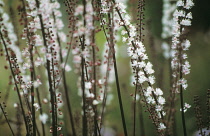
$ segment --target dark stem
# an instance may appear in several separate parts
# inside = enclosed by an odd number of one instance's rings
[[[33,130],[33,136],[36,136],[36,121],[35,114],[34,99],[34,94],[35,96],[34,91],[34,87],[32,84],[31,89],[31,96],[32,102],[31,100],[32,112],[32,116]],[[32,65],[30,69],[31,75],[31,81],[34,81],[34,67],[33,56],[33,52],[32,54],[33,50],[33,46],[32,45],[31,46],[29,41],[29,43],[29,48],[30,56],[30,60]]]
[[[81,64],[82,70],[81,68],[82,72],[81,78],[82,82],[81,80],[82,90],[83,106],[83,136],[87,136],[88,135],[87,124],[86,109],[86,105],[85,90],[85,71],[84,73],[85,69],[85,59],[83,55],[82,54],[81,62],[82,60]],[[83,7],[84,5],[83,12],[84,21],[83,23],[84,27],[86,26],[86,22],[85,18],[86,12],[86,0],[83,0]],[[80,43],[82,43],[81,47],[82,45],[82,51],[84,51],[85,47],[85,35],[83,35],[82,38],[83,41]]]
[[[113,39],[114,37],[114,33],[112,27],[110,27],[110,49],[112,53],[113,57],[114,68],[115,74],[116,83],[117,87],[117,91],[118,97],[120,108],[121,115],[123,126],[125,136],[129,135],[127,133],[127,132],[125,119],[123,107],[121,95],[121,91],[120,88],[118,75],[117,64],[115,54],[114,43]],[[114,24],[113,23],[111,19],[110,13],[108,13],[109,22],[110,26]]]
[[[51,102],[52,114],[52,126],[53,136],[57,136],[57,132],[55,112],[55,102],[54,98],[55,92],[53,90],[52,86],[52,82],[50,70],[50,62],[46,57],[47,65],[47,71],[48,79],[49,89]],[[42,16],[40,13],[39,16],[41,27],[42,36],[45,48],[46,48],[47,54],[48,52],[48,48],[46,38],[45,30],[42,18]],[[39,2],[38,0],[34,0],[36,1],[37,8],[39,8]]]
[[[0,107],[4,116],[9,127],[11,131],[13,136],[15,136],[15,135],[9,122],[7,116],[4,111],[3,107],[2,106],[0,102]]]
[[[134,105],[133,114],[133,136],[137,135],[136,134],[136,102],[137,88],[138,88],[136,83],[135,92],[134,100],[133,107]],[[137,73],[137,75],[138,75],[138,74]],[[137,78],[138,80],[138,77]]]
[[[17,92],[21,108],[21,109],[23,116],[24,120],[27,133],[27,136],[29,134],[29,130],[28,127],[29,129],[28,124],[26,118],[25,112],[23,106],[21,98],[19,89],[17,83],[15,76],[15,74],[13,70],[12,71],[12,66],[10,58],[6,45],[5,41],[1,32],[0,30],[0,35],[3,42],[3,44],[5,48],[6,53],[8,61],[9,61],[10,68],[12,75],[15,85],[15,87],[17,90]]]
[[[143,111],[142,105],[139,99],[139,114],[140,124],[140,128],[141,136],[145,136],[144,122]]]
[[[96,59],[96,54],[95,45],[96,47],[95,42],[95,30],[92,30],[92,55],[93,63],[92,61],[93,65],[93,81],[94,79],[93,88],[94,97],[95,101],[97,99],[96,86],[96,63],[95,65]],[[98,112],[97,114],[97,105],[93,105],[94,109],[95,109],[94,112],[95,110],[94,119],[94,134],[95,136],[99,135],[97,133],[98,122],[97,121]],[[91,2],[94,12],[95,10],[94,4],[94,0],[92,0]],[[92,25],[93,23],[93,27],[95,22],[93,18]],[[94,15],[94,14],[92,15],[94,19]],[[100,131],[99,132],[100,134]]]
[[[107,68],[106,75],[105,86],[104,91],[104,95],[102,96],[104,96],[102,104],[101,120],[100,125],[100,131],[101,129],[103,124],[104,116],[105,109],[106,105],[107,95],[107,91],[108,83],[106,82],[108,82],[110,70],[109,71],[110,64],[110,60],[111,52],[109,49],[108,56]]]
[[[184,106],[183,93],[183,88],[181,84],[180,86],[180,94],[181,108],[182,124],[184,133],[184,136],[187,136],[186,126],[185,121],[184,110]],[[180,72],[180,79],[182,79],[182,67],[181,65]],[[182,64],[182,62],[179,63]],[[181,57],[181,54],[180,55]]]

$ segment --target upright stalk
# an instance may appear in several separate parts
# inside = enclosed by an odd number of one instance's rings
[[[184,106],[183,93],[183,88],[181,84],[180,86],[180,94],[181,108],[182,124],[183,129],[184,133],[184,136],[187,136],[186,126],[184,112]],[[180,68],[180,79],[182,79],[182,65]],[[180,61],[182,61],[181,58]],[[182,62],[179,63],[182,64]],[[180,55],[181,57],[181,52]]]
[[[114,42],[113,40],[114,36],[113,28],[114,27],[110,27],[110,45],[109,45],[113,56],[113,60],[114,66],[115,76],[117,89],[118,99],[120,107],[121,116],[123,125],[124,133],[125,136],[128,136],[127,131],[125,119],[123,107],[121,95],[121,91],[120,88],[118,75],[117,64],[115,55]],[[114,25],[113,24],[110,13],[108,13],[109,22],[110,26]]]
[[[52,130],[53,136],[57,136],[57,129],[55,110],[55,102],[54,98],[55,92],[54,93],[52,86],[53,88],[52,83],[53,83],[52,81],[50,69],[50,62],[46,57],[47,65],[47,71],[48,79],[49,89],[51,102],[52,114]],[[43,22],[42,16],[43,15],[39,14],[40,23],[41,25],[41,29],[43,41],[45,47],[47,52],[48,52],[48,48],[46,39],[45,28]],[[34,0],[36,1],[37,8],[39,8],[39,2],[38,0]]]
[[[9,127],[11,132],[12,132],[12,135],[15,136],[15,135],[11,126],[7,117],[5,113],[2,105],[1,104],[0,102],[0,107],[4,116]]]
[[[82,54],[81,62],[82,60],[81,64],[82,70],[81,68],[82,72],[81,78],[82,82],[81,80],[82,90],[83,106],[83,136],[87,136],[88,135],[87,124],[86,109],[86,104],[85,89],[85,59],[83,55]],[[84,27],[86,26],[86,22],[85,18],[86,12],[86,0],[83,0],[83,15],[84,21],[83,23]],[[82,45],[82,51],[86,50],[85,49],[85,36],[83,33],[82,38],[83,41],[80,43],[82,43],[81,47]]]
[[[27,133],[28,136],[29,134],[29,128],[28,123],[26,119],[25,110],[24,112],[23,104],[21,98],[20,92],[18,87],[17,82],[16,80],[14,71],[12,70],[12,66],[10,58],[7,47],[6,48],[6,43],[3,37],[3,35],[1,31],[0,32],[0,36],[4,46],[6,52],[7,58],[9,62],[10,68],[14,82],[15,82],[15,87],[17,90],[17,92],[21,108],[22,113],[23,115],[25,126]]]

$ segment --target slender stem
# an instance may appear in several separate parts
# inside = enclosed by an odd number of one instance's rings
[[[104,116],[105,109],[106,105],[107,95],[107,90],[108,84],[107,84],[109,77],[110,69],[109,71],[110,64],[110,60],[111,52],[109,49],[108,53],[108,57],[107,66],[106,77],[105,75],[106,78],[104,92],[103,94],[104,98],[103,96],[102,109],[101,118],[100,127],[100,131],[101,129],[103,124]]]
[[[33,136],[36,136],[36,121],[35,114],[34,99],[34,94],[35,96],[34,91],[34,87],[32,84],[31,89],[31,95],[32,103],[31,101],[32,111],[32,116],[33,130]],[[31,74],[31,81],[34,81],[34,67],[33,56],[33,52],[32,54],[33,50],[33,46],[29,45],[30,47],[29,46],[30,50],[29,48],[30,56],[30,60],[32,65],[31,68],[31,72],[30,70]]]
[[[113,57],[114,65],[115,76],[117,88],[118,98],[120,106],[121,116],[123,125],[124,131],[125,136],[128,136],[127,132],[125,119],[123,107],[122,101],[120,88],[118,76],[117,64],[116,63],[115,53],[113,53]]]
[[[41,116],[43,112],[42,110],[42,106],[39,92],[38,88],[36,88],[36,92],[38,100],[38,101],[40,108],[41,106],[40,111]],[[42,131],[42,135],[45,136],[45,127],[43,123],[41,121]]]
[[[133,112],[133,136],[137,135],[136,134],[136,101],[137,89],[137,85],[136,83],[135,91],[134,102],[133,103],[134,107]],[[138,79],[138,78],[137,77],[137,79]]]
[[[33,53],[33,46],[31,42],[30,37],[28,37],[32,34],[29,31],[28,24],[28,20],[26,16],[27,16],[27,12],[25,6],[26,8],[25,3],[25,1],[23,0],[22,1],[24,13],[25,14],[24,17],[24,22],[25,20],[24,24],[25,22],[24,26],[26,29],[27,33],[27,37],[29,49],[30,57],[31,64],[30,71],[31,81],[34,81],[34,68]],[[33,132],[33,136],[36,136],[36,121],[35,114],[34,99],[35,94],[34,91],[34,87],[32,84],[30,91],[31,89],[31,102],[32,112],[32,116]],[[30,109],[30,106],[29,107]]]
[[[48,79],[49,89],[51,102],[52,114],[52,126],[53,136],[57,136],[57,132],[55,112],[55,102],[54,98],[55,92],[53,90],[52,85],[52,81],[50,69],[50,62],[46,57],[47,65],[47,71]],[[43,22],[42,16],[40,13],[39,16],[41,27],[42,36],[44,45],[46,49],[46,50],[48,54],[48,48],[46,38],[45,30]],[[38,0],[34,0],[36,1],[36,5],[38,9],[39,7],[39,2]]]
[[[180,94],[181,108],[181,113],[182,119],[182,123],[184,134],[184,136],[187,136],[186,126],[184,112],[184,106],[183,93],[183,89],[181,84],[180,87]],[[182,72],[181,71],[183,70],[180,70],[180,79],[182,79]],[[181,67],[181,69],[182,69],[182,68]]]
[[[83,105],[83,136],[87,136],[88,134],[88,132],[87,127],[88,129],[87,123],[86,108],[86,104],[85,89],[85,59],[83,55],[82,54],[81,62],[82,60],[81,64],[82,70],[81,68],[82,72],[81,78],[82,82],[81,80],[82,87],[82,91]],[[83,2],[83,7],[84,5],[83,12],[83,17],[84,19],[83,24],[85,28],[86,26],[86,22],[85,18],[86,14],[86,0],[81,1]],[[83,41],[80,43],[82,43],[81,47],[82,45],[82,51],[86,50],[85,49],[85,36],[83,33],[82,38]]]
[[[159,104],[156,96],[153,90],[152,92],[152,96],[154,99],[157,106]],[[117,8],[115,8],[121,20],[124,22],[124,20],[121,14],[120,13],[119,9]],[[124,25],[126,24],[122,25],[127,32],[128,37],[130,37],[130,32],[126,25]],[[146,78],[148,79],[148,75],[146,71],[143,69],[141,70],[143,71]],[[131,43],[135,50],[137,47],[135,45],[134,41],[131,41]],[[161,119],[164,120],[163,112],[161,111],[160,110]],[[154,88],[152,86],[152,85],[148,80],[147,83],[150,87]],[[143,61],[142,60],[139,56],[138,59],[139,61]],[[115,5],[115,0],[113,0],[112,1]]]
[[[113,36],[114,38],[113,32],[114,34],[112,27],[111,27],[110,28],[110,46],[113,57],[114,66],[115,76],[117,88],[118,98],[120,106],[121,117],[122,119],[123,127],[125,136],[129,135],[127,133],[127,132],[125,119],[123,107],[121,95],[121,91],[120,88],[118,75],[117,64],[115,54],[114,45]],[[111,19],[110,13],[108,14],[109,22],[110,26],[114,25],[113,24],[112,20]]]
[[[92,30],[92,57],[93,63],[92,61],[93,65],[93,81],[94,79],[93,87],[94,99],[97,99],[96,86],[96,63],[95,65],[96,60],[96,56],[95,45],[96,47],[95,42],[95,30]],[[94,109],[95,109],[94,112],[95,110],[94,119],[94,135],[97,136],[97,129],[98,125],[97,118],[98,115],[97,110],[97,105],[93,105]],[[95,6],[94,8],[95,3],[94,0],[91,1],[91,2],[93,10],[95,11]],[[95,22],[93,18],[92,23],[94,27],[94,25]],[[92,17],[94,18],[95,15],[93,13]],[[100,134],[100,131],[99,132]]]
[[[143,116],[143,110],[141,102],[139,100],[139,114],[140,124],[140,128],[141,136],[145,136],[144,122],[143,119],[144,119]]]
[[[28,136],[29,134],[29,130],[28,127],[29,129],[28,124],[26,118],[25,112],[23,106],[20,93],[19,89],[17,85],[17,81],[16,80],[14,71],[12,70],[12,66],[9,54],[7,49],[5,40],[4,39],[1,31],[0,30],[0,35],[3,42],[3,44],[5,48],[6,54],[8,58],[7,58],[9,62],[10,68],[14,82],[15,82],[15,87],[17,90],[17,92],[21,108],[24,120],[27,133]]]
[[[10,124],[6,115],[0,102],[0,107],[5,118],[9,127],[11,131],[13,136],[15,136],[15,135]]]

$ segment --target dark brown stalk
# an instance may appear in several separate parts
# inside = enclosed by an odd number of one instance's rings
[[[118,98],[120,106],[120,109],[122,121],[123,125],[124,133],[125,136],[129,135],[127,133],[127,131],[125,119],[124,113],[122,100],[121,96],[121,92],[119,82],[117,66],[117,61],[115,55],[114,42],[113,37],[114,39],[113,25],[114,25],[112,21],[110,13],[108,13],[108,17],[110,26],[110,49],[112,53],[114,66],[115,75],[117,90]]]
[[[137,135],[136,134],[136,99],[138,87],[138,81],[139,75],[138,74],[139,70],[136,70],[136,79],[135,90],[134,99],[134,103],[133,116],[133,136]],[[142,89],[142,91],[143,91],[143,90]]]
[[[184,136],[187,136],[186,126],[184,112],[184,103],[183,92],[183,88],[181,84],[180,87],[180,94],[181,108],[182,123],[184,134]],[[178,79],[182,79],[182,66],[180,66],[180,78]],[[182,64],[182,60],[181,58],[182,54],[181,56],[182,53],[180,53],[180,64]]]
[[[50,52],[52,55],[51,61],[51,65],[52,69],[51,68],[52,72],[52,81],[53,83],[52,84],[54,92],[54,103],[55,107],[54,111],[55,117],[55,123],[56,125],[57,126],[57,119],[58,121],[57,116],[57,100],[56,96],[57,98],[55,88],[56,84],[55,81],[56,81],[55,77],[56,77],[55,73],[54,64],[54,59],[53,54],[54,54],[52,49],[51,47]],[[56,127],[56,129],[58,128]],[[49,33],[49,30],[48,31]]]
[[[157,106],[158,104],[158,102],[155,94],[153,90],[152,92],[152,96],[154,99]],[[121,20],[124,22],[124,20],[121,14],[120,15],[120,10],[119,12],[118,8],[115,8]],[[122,25],[127,32],[128,37],[130,37],[130,33],[126,25]],[[131,41],[131,43],[135,50],[137,47],[135,45],[134,41]],[[144,69],[141,70],[143,71],[146,78],[148,78],[148,75]],[[160,113],[162,121],[163,119],[164,121],[164,117],[162,111]],[[147,81],[148,85],[152,87],[151,83]],[[140,57],[137,58],[139,59],[137,60],[142,61]],[[113,0],[112,1],[115,5],[115,0]]]
[[[0,102],[0,107],[4,116],[9,127],[11,132],[12,132],[12,135],[15,136],[15,135],[10,124],[10,122],[9,122],[6,114],[1,103]]]
[[[95,30],[92,30],[92,57],[93,63],[92,61],[93,65],[93,81],[94,79],[93,88],[94,97],[95,101],[97,99],[96,86],[96,63],[95,65],[96,61],[96,52],[95,47],[96,49],[95,45],[96,47],[95,42]],[[94,120],[94,135],[97,136],[97,128],[98,124],[97,119],[98,114],[97,111],[97,105],[93,105],[94,109],[95,109]],[[94,4],[95,4],[94,0],[92,0],[91,2],[94,12],[95,10]],[[95,22],[94,19],[94,14],[93,16],[93,22],[92,20],[93,27]],[[99,132],[100,134],[100,131]]]
[[[111,52],[109,49],[108,53],[108,57],[107,60],[108,58],[107,65],[106,78],[105,82],[104,95],[103,93],[104,98],[103,96],[102,107],[101,118],[100,127],[100,131],[101,129],[103,124],[104,116],[105,109],[106,105],[107,96],[107,92],[108,82],[110,70],[109,71],[110,64],[110,60]]]
[[[106,78],[104,91],[104,95],[102,105],[101,119],[100,126],[100,131],[101,129],[103,124],[104,116],[105,109],[106,105],[107,96],[107,92],[108,82],[110,70],[109,70],[111,59],[111,55],[112,53],[110,47],[109,47],[108,56],[107,67]],[[101,6],[100,8],[101,4],[99,0],[97,3],[99,8],[99,16],[100,20],[102,23],[101,27],[102,27],[104,34],[108,43],[108,47],[109,45],[110,46],[107,34],[106,33],[105,26],[104,28],[104,23],[102,19],[102,16],[100,12],[101,10]]]
[[[104,27],[104,24],[102,20],[101,15],[100,18],[102,25],[103,23],[102,28],[107,41],[110,48],[110,52],[112,53],[114,65],[115,76],[117,88],[118,98],[120,106],[121,115],[123,126],[125,136],[127,136],[127,132],[125,120],[124,114],[122,101],[121,96],[119,81],[118,77],[117,68],[116,60],[115,55],[114,47],[113,36],[114,38],[113,34],[112,27],[110,27],[110,31],[111,35],[110,34],[110,39],[109,41],[109,39],[106,32],[106,31]],[[112,24],[114,22],[111,22],[111,17],[109,12],[108,14],[109,20],[109,24]],[[110,43],[112,42],[112,46]],[[111,26],[113,25],[109,25]],[[110,42],[111,39],[112,41],[111,40]]]
[[[207,103],[206,101],[207,109],[207,130],[210,130],[210,89],[208,89],[207,94]]]
[[[142,100],[145,104],[146,102],[145,106],[146,105],[147,110],[150,114],[150,118],[153,122],[153,123],[157,129],[159,124],[156,124],[160,121],[157,120],[157,116],[159,116],[154,112],[155,110],[151,108],[152,106],[151,105],[146,103],[147,100],[144,94],[144,92],[147,90],[143,89],[143,88],[141,84],[140,83],[140,88],[142,91],[142,95],[144,100]],[[164,136],[164,134],[157,132],[160,134],[158,135]]]
[[[8,54],[8,49],[7,49],[5,40],[4,39],[1,30],[0,32],[1,40],[2,40],[6,53],[6,54],[9,64],[13,79],[15,84],[15,88],[16,88],[20,104],[22,113],[23,115],[24,120],[25,124],[26,132],[27,130],[27,135],[29,135],[29,130],[28,123],[27,122],[25,113],[22,102],[19,89],[17,83],[15,76],[15,74],[13,70],[12,71],[12,66],[9,53]]]
[[[134,102],[133,102],[134,109],[133,109],[133,136],[135,136],[136,135],[136,95],[137,95],[137,89],[138,89],[137,83],[136,83],[136,87],[135,87]],[[138,76],[137,76],[137,79],[138,79]],[[136,82],[138,82],[136,81]],[[137,74],[138,75],[138,74]]]
[[[200,131],[199,135],[204,136],[205,136],[205,131],[203,131],[204,125],[203,123],[201,109],[200,104],[199,100],[200,101],[198,96],[194,96],[194,101],[195,107],[194,108],[196,121],[197,125],[198,131]]]
[[[143,110],[141,102],[141,100],[139,100],[139,118],[140,122],[139,120],[140,124],[140,132],[141,134],[139,135],[144,136],[145,136],[145,132],[144,123]]]
[[[49,89],[51,102],[52,114],[52,130],[53,136],[57,136],[57,127],[55,113],[55,102],[54,98],[55,92],[53,91],[52,84],[53,83],[51,78],[50,67],[50,62],[46,57],[47,67],[47,71],[48,79]],[[42,18],[42,16],[40,13],[39,16],[41,27],[42,36],[44,44],[45,47],[47,52],[48,52],[48,48],[46,39],[46,35],[44,29],[45,29],[44,26]],[[36,1],[36,5],[38,9],[39,7],[39,2],[38,0],[34,0]]]
[[[66,80],[65,70],[66,62],[64,65],[64,69],[62,69],[63,81],[63,83],[65,95],[67,106],[70,120],[71,124],[72,132],[74,136],[77,136],[75,128],[73,116],[72,111],[70,99],[68,92],[69,88],[68,88]],[[61,53],[61,49],[60,52],[60,60],[62,64],[63,62],[63,58]],[[61,48],[60,39],[58,35],[57,34],[58,39],[57,39],[59,44],[60,50]]]
[[[35,114],[34,99],[34,95],[35,95],[34,91],[34,87],[32,84],[31,89],[31,96],[32,100],[31,104],[32,110],[32,115],[33,129],[33,136],[36,136],[36,121]],[[30,59],[32,66],[30,69],[31,75],[31,81],[34,81],[34,67],[33,56],[33,52],[32,54],[33,50],[33,46],[31,45],[29,45]]]
[[[143,0],[139,0],[139,4],[138,9],[139,9],[138,13],[139,17],[138,20],[139,18],[139,28],[138,26],[139,33],[139,37],[138,35],[139,41],[143,42],[143,37],[142,39],[143,35],[142,33],[143,27],[143,16],[144,16],[143,12],[144,6],[144,2]],[[138,87],[138,80],[139,76],[138,74],[139,70],[136,70],[136,80],[135,89],[134,100],[134,104],[133,119],[133,136],[137,135],[136,134],[136,98]]]
[[[40,89],[36,88],[36,92],[38,100],[38,101],[40,108],[39,110],[41,115],[43,114],[42,107],[41,99],[40,98],[39,90]],[[45,127],[43,123],[41,121],[42,131],[42,135],[45,136]],[[34,74],[35,76],[35,73]],[[36,78],[35,79],[36,81]]]
[[[73,135],[76,136],[76,132],[74,124],[73,116],[72,111],[71,104],[68,92],[69,88],[68,88],[66,80],[65,70],[66,62],[64,65],[64,69],[62,69],[63,81],[64,90],[65,94],[66,101],[69,115],[72,129]],[[63,60],[63,58],[61,50],[62,46],[61,48],[61,43],[60,38],[57,32],[57,41],[60,48],[60,53],[59,51],[60,59],[61,63],[65,62]],[[53,11],[53,17],[56,22],[56,19]],[[68,49],[68,53],[69,55],[69,51]],[[69,49],[71,48],[70,46]],[[67,57],[68,59],[68,54]],[[72,38],[71,39],[72,41]]]
[[[86,113],[86,104],[85,89],[85,71],[84,73],[85,67],[85,59],[83,55],[80,57],[82,57],[81,60],[81,65],[82,69],[80,70],[82,70],[81,81],[82,90],[83,106],[83,126],[82,128],[83,132],[83,136],[87,136],[88,134],[87,118]],[[83,0],[83,13],[84,21],[83,23],[84,27],[86,26],[86,22],[85,18],[86,12],[86,0]],[[82,51],[84,51],[85,47],[85,36],[83,33],[82,40],[84,40],[80,42],[82,42]]]

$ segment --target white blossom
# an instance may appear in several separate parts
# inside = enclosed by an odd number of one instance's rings
[[[48,115],[45,113],[39,115],[39,120],[44,124],[46,124],[47,118],[48,120]]]

